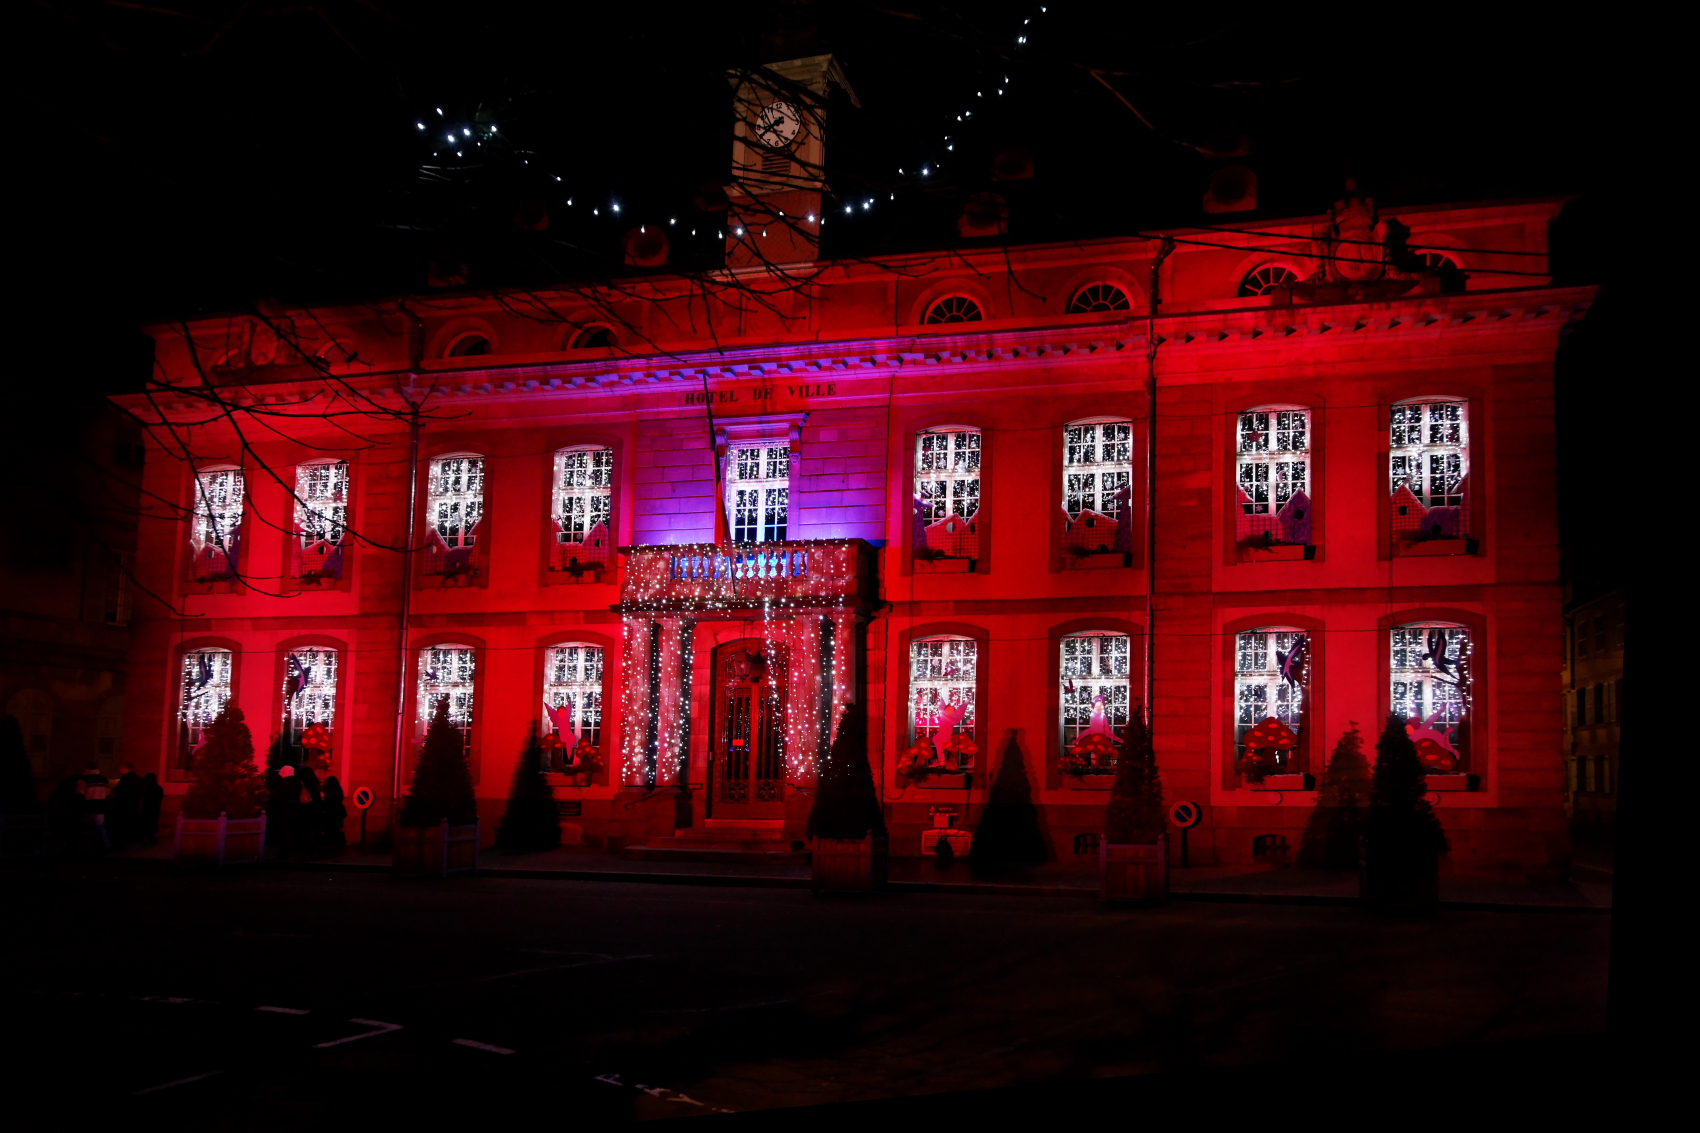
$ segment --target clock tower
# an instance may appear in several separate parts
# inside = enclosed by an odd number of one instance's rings
[[[765,65],[760,71],[730,73],[735,93],[735,122],[727,238],[727,266],[737,268],[814,262],[818,256],[824,174],[824,118],[831,89],[841,88],[855,105],[860,105],[834,55],[824,54]]]

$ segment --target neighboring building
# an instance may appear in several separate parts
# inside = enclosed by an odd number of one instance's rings
[[[1620,590],[1598,598],[1574,604],[1566,610],[1567,655],[1565,661],[1567,803],[1577,834],[1607,833],[1614,830],[1623,706],[1625,594]]]
[[[194,321],[155,327],[159,373],[188,386],[205,371],[257,404],[319,396],[329,412],[425,403],[417,467],[399,415],[296,420],[287,439],[205,423],[196,403],[154,400],[201,457],[193,468],[155,448],[146,490],[195,516],[156,507],[142,521],[139,578],[180,610],[145,602],[134,625],[126,753],[181,785],[200,732],[226,700],[242,705],[260,743],[325,722],[343,785],[374,788],[373,830],[387,822],[395,762],[411,760],[431,705],[444,698],[465,737],[486,817],[498,815],[529,728],[564,737],[551,779],[571,823],[592,843],[665,845],[675,828],[714,826],[785,841],[800,837],[815,765],[845,704],[866,703],[873,768],[898,853],[918,853],[931,808],[951,805],[972,828],[1000,759],[1023,758],[1056,855],[1088,852],[1101,825],[1110,777],[1081,741],[1100,723],[1117,731],[1148,697],[1167,798],[1202,804],[1193,860],[1235,863],[1299,838],[1334,742],[1355,720],[1370,745],[1390,709],[1420,726],[1432,789],[1460,866],[1541,867],[1567,857],[1552,363],[1561,332],[1588,309],[1593,288],[1555,288],[1540,274],[1557,199],[1388,209],[1351,195],[1323,215],[1121,239],[1016,247],[967,242],[950,253],[788,266],[791,281],[762,266],[755,200],[734,196],[730,260],[750,299],[667,274],[633,276],[616,289],[535,294],[524,304],[472,292]],[[781,149],[809,136],[811,119],[755,107]],[[802,181],[783,203],[818,225],[819,182]],[[409,489],[417,488],[418,554],[406,559]],[[1156,418],[1146,389],[1154,349]],[[1154,556],[1142,524],[1155,508]]]

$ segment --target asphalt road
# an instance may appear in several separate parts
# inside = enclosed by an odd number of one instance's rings
[[[168,1120],[175,1129],[297,1129],[323,1123],[549,1112],[583,1125],[1277,1061],[1310,1068],[1369,1052],[1582,1034],[1604,1028],[1608,916],[1449,911],[1428,919],[1393,918],[1356,909],[1179,903],[1158,909],[1104,909],[1084,900],[897,894],[821,899],[802,891],[496,879],[406,882],[375,875],[306,872],[188,875],[133,862],[7,866],[4,1017],[14,1070],[42,1128]]]

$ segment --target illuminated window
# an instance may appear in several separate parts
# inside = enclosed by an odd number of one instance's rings
[[[244,477],[241,469],[233,467],[200,469],[196,474],[195,503],[191,529],[191,541],[194,554],[194,577],[201,582],[234,578],[239,571],[240,537],[244,505]]]
[[[1442,622],[1424,622],[1395,627],[1391,635],[1390,676],[1390,701],[1393,712],[1405,718],[1425,769],[1434,774],[1469,770],[1469,723],[1471,712],[1471,636],[1468,627]]]
[[[1243,542],[1309,545],[1311,541],[1311,500],[1309,496],[1309,409],[1270,407],[1239,413],[1237,431],[1238,539]]]
[[[545,703],[554,711],[545,713],[542,735],[548,736],[561,735],[557,721],[567,723],[576,737],[574,744],[581,741],[597,747],[601,746],[602,710],[603,648],[594,645],[572,643],[548,647],[545,659]],[[571,751],[562,749],[553,761],[558,765],[570,757]]]
[[[1126,293],[1118,287],[1104,282],[1087,286],[1075,294],[1068,307],[1068,314],[1105,312],[1130,309],[1130,302]]]
[[[430,525],[426,564],[427,574],[459,575],[473,572],[471,554],[477,538],[477,530],[483,515],[484,461],[481,456],[462,453],[435,458],[429,463],[426,519]]]
[[[179,746],[180,766],[186,770],[190,767],[194,751],[205,741],[207,730],[230,698],[233,654],[228,649],[209,647],[185,652],[182,663],[179,705]]]
[[[1069,520],[1064,535],[1064,549],[1076,558],[1132,548],[1119,526],[1129,519],[1132,476],[1132,423],[1127,421],[1073,423],[1064,429],[1063,503]]]
[[[465,748],[469,750],[474,708],[474,683],[476,671],[476,650],[471,646],[448,644],[422,648],[419,658],[418,710],[420,735],[424,734],[433,716],[437,702],[446,700],[448,704],[448,720],[460,731]]]
[[[787,538],[791,454],[787,443],[761,443],[730,448],[727,457],[727,507],[731,521],[733,540],[742,544],[781,542]]]
[[[346,530],[349,483],[349,466],[345,461],[329,461],[298,465],[296,470],[294,515],[298,546],[295,572],[297,576],[324,576],[341,578],[342,572],[342,543]]]
[[[1266,295],[1283,288],[1287,288],[1301,281],[1298,274],[1289,268],[1279,265],[1266,265],[1247,274],[1239,284],[1239,296],[1246,297]]]
[[[929,309],[923,321],[926,324],[943,324],[981,321],[984,317],[980,307],[973,299],[959,295],[953,295],[940,300]]]
[[[555,549],[551,559],[551,569],[569,569],[573,560],[582,565],[606,562],[608,558],[614,454],[611,448],[595,446],[577,446],[557,451],[554,461],[553,517]]]
[[[1131,638],[1127,635],[1107,632],[1070,635],[1062,638],[1060,665],[1062,738],[1064,751],[1072,747],[1093,723],[1095,703],[1101,706],[1105,720],[1115,732],[1114,739],[1120,740],[1121,730],[1129,722]]]
[[[287,730],[286,741],[298,759],[303,754],[300,749],[302,735],[314,724],[322,725],[327,730],[334,729],[338,672],[338,651],[327,647],[303,647],[292,650],[287,656],[284,689],[285,717]]]
[[[1235,766],[1255,780],[1269,773],[1293,773],[1295,762],[1303,732],[1303,720],[1310,670],[1309,635],[1303,630],[1275,627],[1245,631],[1236,635],[1235,694]],[[1247,767],[1247,756],[1263,762],[1255,771]],[[1269,744],[1258,743],[1272,733],[1276,738]],[[1281,727],[1266,725],[1272,719]]]
[[[982,438],[979,430],[967,428],[943,428],[924,432],[917,437],[915,483],[917,521],[926,528],[924,538],[918,534],[916,552],[923,557],[977,558],[979,549],[978,515],[981,504],[981,472]]]
[[[1395,538],[1409,541],[1469,536],[1468,491],[1469,469],[1467,403],[1460,400],[1425,400],[1396,404],[1391,407],[1390,452],[1390,490],[1392,494],[1392,522]]]
[[[914,640],[911,644],[909,692],[909,740],[933,739],[935,748],[942,732],[946,750],[931,757],[938,761],[935,770],[968,771],[974,766],[975,705],[977,685],[977,644],[973,639],[955,636],[937,636]]]

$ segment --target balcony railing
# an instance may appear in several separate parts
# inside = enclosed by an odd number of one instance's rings
[[[860,539],[735,545],[698,544],[623,548],[628,558],[621,608],[629,610],[657,609],[704,610],[735,607],[843,605],[859,597],[872,548]]]

